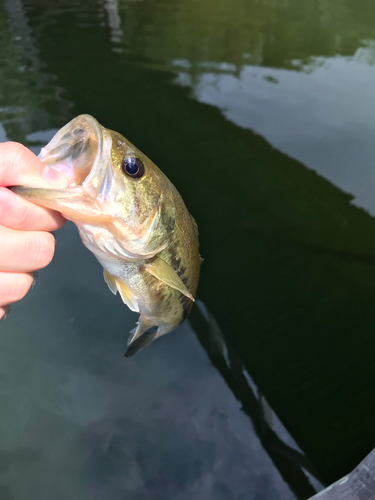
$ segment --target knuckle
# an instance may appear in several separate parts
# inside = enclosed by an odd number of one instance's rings
[[[17,143],[16,143],[12,141],[8,141],[2,144],[2,152],[4,157],[7,158],[10,156],[13,156],[14,152],[18,150]]]
[[[16,168],[20,162],[21,158],[25,153],[25,146],[18,143],[11,141],[9,141],[3,144],[3,157],[6,163],[11,168]]]
[[[32,221],[33,217],[29,205],[25,203],[21,203],[23,204],[19,207],[17,215],[18,221],[18,225],[19,229],[27,229]]]

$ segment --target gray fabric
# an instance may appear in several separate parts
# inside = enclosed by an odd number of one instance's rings
[[[375,448],[351,473],[317,494],[310,498],[310,500],[375,500]]]

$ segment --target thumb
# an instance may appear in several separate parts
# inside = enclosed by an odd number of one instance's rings
[[[33,154],[30,150],[21,144],[13,142],[0,143],[0,186],[13,186],[20,185],[34,187],[43,187],[47,188],[51,186],[62,189],[68,187],[69,181],[64,175],[44,165],[38,157]]]

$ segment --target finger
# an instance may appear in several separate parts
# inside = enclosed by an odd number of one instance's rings
[[[50,233],[42,231],[19,231],[0,226],[0,271],[13,272],[31,272],[42,268],[48,265],[52,259],[54,253],[55,243],[54,237]]]
[[[10,308],[9,309],[9,305],[8,307],[0,307],[0,320],[5,319],[5,317],[6,317],[8,313]]]
[[[69,182],[67,178],[58,172],[44,165],[31,151],[21,144],[13,142],[0,143],[0,186],[10,186],[21,185],[35,187],[47,187],[63,188],[68,187]]]
[[[27,201],[6,188],[0,186],[0,224],[9,228],[21,230],[52,231],[62,227],[66,221],[58,212],[43,208]]]
[[[26,295],[32,285],[34,281],[34,276],[30,273],[14,273],[0,272],[0,305],[2,308],[20,300]]]

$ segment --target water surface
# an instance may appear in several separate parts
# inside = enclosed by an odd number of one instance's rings
[[[53,263],[40,273],[37,285],[1,325],[0,495],[4,500],[85,499],[229,499],[276,500],[303,499],[345,474],[375,446],[373,385],[375,381],[374,291],[375,233],[374,174],[375,48],[374,7],[366,1],[282,2],[256,1],[90,1],[8,0],[0,2],[0,140],[18,140],[37,152],[69,118],[89,112],[105,126],[121,132],[157,163],[179,190],[199,225],[203,264],[198,304],[187,323],[130,359],[123,358],[127,336],[137,317],[106,289],[99,264],[83,246],[72,223],[56,233],[57,249]]]

